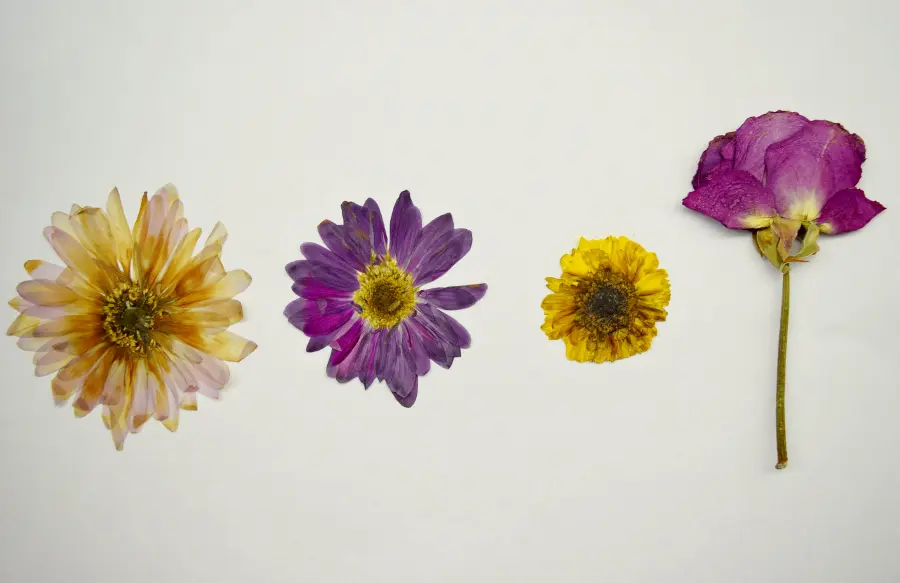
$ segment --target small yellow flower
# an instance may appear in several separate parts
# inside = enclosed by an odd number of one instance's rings
[[[238,362],[255,350],[256,344],[226,330],[243,318],[241,303],[233,298],[250,284],[250,277],[244,270],[225,271],[220,258],[227,233],[218,223],[197,255],[193,253],[202,231],[188,229],[181,202],[173,185],[167,185],[149,199],[145,192],[133,229],[128,226],[117,189],[110,193],[106,211],[97,208],[73,206],[71,213],[56,212],[44,234],[66,267],[34,259],[24,265],[31,278],[17,286],[18,296],[9,302],[20,313],[6,333],[19,337],[18,347],[35,353],[36,376],[56,374],[52,382],[53,399],[60,405],[75,396],[73,405],[76,416],[85,416],[99,404],[103,406],[103,421],[110,431],[117,449],[122,449],[127,433],[136,433],[151,416],[173,432],[178,428],[179,409],[197,410],[197,392],[214,399],[230,377],[226,361]]]
[[[610,236],[605,239],[589,240],[581,238],[578,247],[561,258],[562,276],[558,278],[547,277],[547,286],[552,292],[541,303],[546,317],[542,329],[551,340],[563,339],[567,358],[580,362],[601,362],[618,360],[648,350],[657,331],[656,322],[666,320],[666,308],[670,300],[670,287],[666,271],[660,269],[657,256],[627,238]]]

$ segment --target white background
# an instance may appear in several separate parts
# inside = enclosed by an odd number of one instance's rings
[[[52,405],[48,378],[34,379],[29,357],[8,337],[0,347],[4,375],[0,413],[0,581],[433,582],[496,581],[887,582],[900,580],[900,463],[897,229],[900,215],[899,3],[890,1],[403,2],[330,0],[283,3],[111,2],[4,2],[0,15],[0,132],[2,191],[0,287],[12,298],[26,258],[54,259],[40,232],[54,210],[105,203],[108,190],[118,185],[132,221],[140,193],[170,181],[179,186],[190,222],[207,230],[219,219],[229,228],[225,267],[249,269],[255,281],[242,296],[247,318],[236,330],[260,343],[256,353],[232,369],[234,381],[222,402],[203,401],[173,435],[154,422],[117,452],[96,411],[83,421]],[[324,218],[340,219],[339,202],[375,197],[387,213],[405,188],[428,220],[446,211],[476,235],[473,250],[439,284],[489,283],[486,299],[458,316],[475,340],[450,371],[436,370],[422,380],[418,402],[410,411],[398,406],[385,386],[339,385],[324,376],[326,353],[305,354],[306,337],[286,323],[281,309],[293,297],[283,269]],[[841,122],[864,138],[870,149],[861,186],[889,209],[859,233],[823,240],[820,255],[794,271],[787,397],[790,467],[775,472],[774,383],[780,285],[778,273],[758,257],[748,237],[680,207],[699,156],[709,139],[737,127],[746,117],[779,108]],[[544,277],[558,274],[558,260],[580,237],[612,234],[629,236],[658,254],[673,283],[671,312],[650,352],[612,365],[576,364],[540,331]]]

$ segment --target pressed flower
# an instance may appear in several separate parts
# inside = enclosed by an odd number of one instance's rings
[[[666,307],[670,300],[670,286],[666,271],[660,268],[657,256],[625,237],[610,237],[590,241],[582,237],[577,248],[561,257],[562,274],[560,278],[547,277],[547,286],[552,292],[541,303],[546,317],[542,329],[550,339],[565,341],[567,359],[581,362],[603,362],[621,359],[649,350],[653,339],[657,335],[656,322],[666,320]]]
[[[300,297],[287,305],[284,313],[289,322],[309,337],[307,352],[332,347],[325,373],[343,384],[357,377],[366,389],[376,380],[385,382],[398,402],[405,407],[411,407],[417,398],[419,377],[429,372],[431,361],[447,369],[470,345],[470,337],[465,328],[443,311],[468,308],[482,298],[487,290],[486,284],[421,289],[443,275],[467,254],[473,242],[470,230],[455,228],[451,214],[443,214],[422,227],[421,212],[412,202],[409,192],[403,191],[394,206],[389,225],[390,239],[377,203],[370,198],[361,206],[351,202],[342,203],[343,225],[326,220],[317,229],[326,247],[308,242],[300,246],[304,259],[289,263],[285,269],[294,282],[292,289]]]
[[[110,193],[106,209],[73,206],[70,214],[55,212],[44,234],[65,266],[34,260],[24,263],[31,279],[18,284],[18,296],[9,302],[20,313],[6,333],[19,337],[18,347],[35,353],[36,376],[55,374],[51,384],[54,401],[60,406],[74,396],[73,406],[76,416],[83,417],[102,404],[104,424],[111,432],[116,448],[121,450],[128,433],[137,433],[148,419],[155,418],[171,431],[177,430],[180,409],[197,410],[197,393],[215,399],[230,376],[225,361],[238,362],[255,350],[256,344],[226,330],[242,319],[242,305],[233,297],[248,287],[251,278],[244,270],[226,272],[220,258],[227,231],[218,223],[197,255],[193,254],[201,229],[189,230],[176,189],[168,184],[150,198],[145,193],[133,229],[128,226],[117,189]]]
[[[821,120],[812,121],[795,112],[777,111],[748,119],[735,131],[713,138],[701,157],[692,183],[694,189],[683,201],[684,205],[719,221],[728,228],[750,230],[758,252],[782,273],[783,288],[776,387],[776,423],[779,470],[787,465],[784,402],[786,356],[791,264],[806,261],[819,250],[819,234],[834,235],[860,229],[886,208],[878,202],[869,199],[856,187],[861,177],[866,153],[863,140],[839,124]]]

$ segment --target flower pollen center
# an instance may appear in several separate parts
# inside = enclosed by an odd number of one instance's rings
[[[608,270],[601,270],[590,280],[584,291],[580,293],[576,301],[579,307],[576,317],[576,321],[596,335],[601,336],[609,334],[628,327],[633,319],[633,307],[635,303],[635,293],[634,286],[620,275]]]
[[[359,277],[360,288],[354,293],[353,300],[361,309],[361,316],[375,328],[392,328],[411,315],[415,311],[416,293],[413,277],[397,265],[396,261],[389,257],[378,263],[371,263]]]
[[[108,340],[134,356],[144,356],[158,345],[152,334],[158,317],[162,312],[158,304],[158,299],[154,293],[133,283],[122,283],[106,296],[106,301],[103,308],[103,326]]]

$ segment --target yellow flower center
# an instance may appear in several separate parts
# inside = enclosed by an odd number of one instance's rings
[[[605,268],[595,274],[583,291],[575,298],[579,309],[576,315],[576,321],[584,327],[599,335],[607,335],[628,327],[633,319],[633,309],[635,302],[635,289],[633,285],[619,274]]]
[[[393,258],[387,257],[381,262],[371,264],[358,276],[360,287],[353,296],[354,302],[362,308],[362,317],[375,328],[389,328],[394,327],[414,312],[416,300],[416,289],[412,275],[401,269]]]
[[[162,312],[156,294],[133,283],[122,283],[106,296],[103,310],[104,318],[103,325],[108,341],[126,350],[134,356],[144,356],[158,345],[152,336],[152,332],[155,328],[157,319]]]

